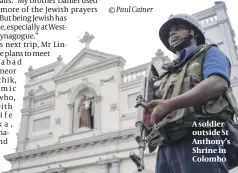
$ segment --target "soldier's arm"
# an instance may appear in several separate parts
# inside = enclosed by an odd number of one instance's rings
[[[200,104],[216,98],[223,94],[227,89],[228,87],[228,82],[223,78],[217,75],[213,75],[208,78],[204,80],[193,88],[187,92],[183,94],[173,98],[167,101],[170,103],[174,110],[188,107],[198,105]]]
[[[226,91],[230,84],[230,63],[228,59],[226,57],[218,48],[214,47],[210,48],[207,53],[204,61],[203,70],[203,75],[205,79],[193,88],[187,92],[183,94],[169,100],[168,101],[172,106],[174,110],[178,109],[198,105],[200,104],[216,98],[223,94]]]

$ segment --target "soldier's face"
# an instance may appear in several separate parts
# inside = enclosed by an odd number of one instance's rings
[[[177,42],[186,37],[189,35],[189,31],[187,27],[184,25],[179,25],[175,26],[172,26],[169,31],[169,40],[168,40],[171,46],[174,42]]]

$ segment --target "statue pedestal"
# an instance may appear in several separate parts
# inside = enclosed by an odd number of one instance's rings
[[[93,130],[87,127],[81,127],[79,128],[78,128],[76,132],[86,132],[91,130]]]

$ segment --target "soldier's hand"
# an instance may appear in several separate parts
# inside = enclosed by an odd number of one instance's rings
[[[152,109],[149,109],[143,106],[142,108],[143,118],[143,123],[146,125],[147,129],[150,125],[150,119],[152,111]],[[146,103],[142,103],[143,105]]]
[[[150,115],[150,124],[152,124],[156,123],[160,121],[167,115],[173,111],[173,106],[171,104],[168,100],[162,100],[158,99],[160,100],[154,100],[146,104],[147,103],[142,103],[142,105],[144,108],[146,110],[151,112]],[[148,114],[145,115],[148,116]]]

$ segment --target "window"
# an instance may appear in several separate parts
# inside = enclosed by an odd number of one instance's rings
[[[48,129],[50,128],[50,117],[46,117],[38,119],[37,119],[33,121],[33,130],[34,132]]]
[[[141,93],[138,92],[137,93],[129,94],[127,98],[128,108],[134,108],[136,104],[136,100],[137,96]]]

